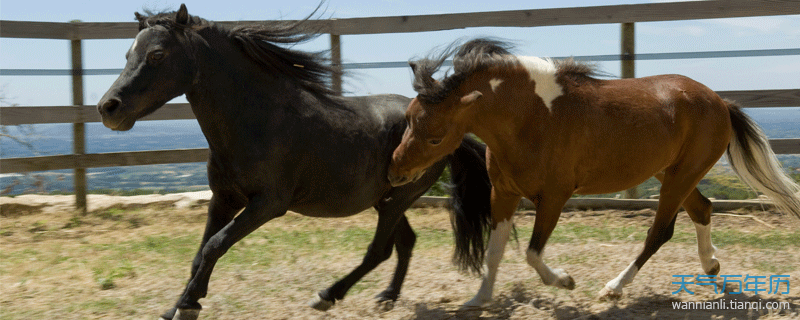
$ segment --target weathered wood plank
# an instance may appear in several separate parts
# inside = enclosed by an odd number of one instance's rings
[[[437,31],[475,27],[529,27],[644,22],[723,18],[800,14],[800,3],[795,0],[774,1],[764,0],[745,1],[741,0],[732,1],[696,1],[669,3],[659,3],[547,9],[426,15],[339,19],[334,21],[330,32],[342,35]]]
[[[206,161],[208,150],[203,148],[185,149],[150,151],[107,153],[76,155],[75,154],[50,156],[0,159],[0,173],[9,173],[84,168],[143,165],[174,163],[201,162]],[[776,139],[770,140],[773,150],[778,154],[800,154],[800,139]]]
[[[71,39],[73,34],[74,26],[69,23],[39,22],[29,21],[18,21],[0,20],[0,37],[7,38],[22,38],[45,39]]]
[[[773,139],[769,140],[771,147],[776,154],[800,154],[800,139]]]
[[[134,38],[138,33],[138,22],[109,22],[87,23],[84,22],[80,23],[74,23],[74,34],[81,39],[121,39]],[[131,11],[131,21],[135,17]]]
[[[343,35],[418,32],[447,30],[474,27],[526,27],[644,22],[744,17],[800,14],[800,2],[796,0],[727,0],[725,1],[698,1],[563,8],[425,15],[355,18],[324,20],[312,20],[310,27],[315,31]],[[138,27],[135,22],[107,23],[56,23],[9,21],[0,21],[0,36],[14,38],[89,39],[117,39],[134,37]],[[218,24],[229,25],[248,23],[272,23],[276,21],[222,21]]]
[[[74,123],[81,122],[78,118],[79,110],[71,106],[42,106],[38,107],[0,107],[0,125],[44,124],[45,123]]]
[[[783,90],[753,90],[731,91],[716,91],[721,97],[733,100],[743,107],[750,108],[779,107],[796,107],[800,106],[800,89],[787,89]]]
[[[40,124],[52,123],[100,122],[100,118],[95,106],[82,106],[78,107],[68,106],[49,106],[45,107],[0,107],[0,125]],[[717,91],[722,97],[732,99],[744,107],[749,108],[778,107],[793,107],[800,106],[800,89],[788,89],[784,90],[757,90],[735,91]],[[152,114],[139,121],[162,120],[176,120],[195,119],[194,115],[189,104],[183,103],[179,104],[167,104]]]
[[[36,106],[34,107],[4,107],[0,108],[0,125],[42,124],[49,123],[71,123],[94,122],[100,122],[101,118],[95,106]],[[162,107],[152,114],[141,119],[138,121],[167,120],[179,120],[196,119],[189,104],[185,103],[179,103],[177,104],[168,104]]]
[[[85,168],[146,165],[176,163],[202,162],[207,161],[208,149],[204,148],[185,149],[150,151],[87,154],[79,155],[75,154],[65,155],[17,158],[0,159],[0,173],[10,173]]]
[[[76,155],[65,155],[19,158],[0,159],[0,173],[10,173],[55,170],[81,168],[88,168],[118,166],[149,165],[154,164],[200,162],[206,161],[208,149],[202,148],[195,149],[185,149],[150,151],[107,153]],[[770,140],[773,150],[778,154],[800,154],[800,139],[776,139]]]

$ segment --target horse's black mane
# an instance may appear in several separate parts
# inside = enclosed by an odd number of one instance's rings
[[[442,102],[472,74],[486,69],[493,66],[512,66],[516,64],[517,60],[511,51],[513,45],[500,40],[488,38],[477,38],[460,45],[460,41],[455,42],[439,53],[425,58],[410,62],[414,73],[413,89],[418,93],[418,98],[428,104],[436,104]],[[572,59],[554,61],[559,76],[566,76],[576,79],[589,79],[593,76],[600,75],[595,65],[576,61]],[[443,65],[446,59],[451,56],[453,57],[453,74],[445,77],[439,81],[434,80],[433,76]]]
[[[331,101],[338,93],[333,90],[330,85],[332,76],[339,70],[331,65],[327,51],[309,53],[283,47],[275,44],[293,45],[309,41],[315,38],[321,33],[307,22],[316,11],[303,20],[295,21],[284,21],[260,24],[237,25],[230,28],[218,25],[196,16],[189,16],[189,24],[183,24],[176,22],[177,12],[165,12],[157,13],[147,12],[147,17],[136,13],[141,29],[152,26],[161,25],[169,29],[183,32],[211,28],[218,31],[240,45],[242,50],[267,72],[283,74],[288,78],[295,80],[302,87],[319,98]]]

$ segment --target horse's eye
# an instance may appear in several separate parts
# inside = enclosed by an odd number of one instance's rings
[[[164,52],[160,50],[159,51],[155,51],[153,52],[149,55],[149,59],[153,61],[158,61],[164,58]]]
[[[433,146],[439,145],[442,141],[442,139],[430,139],[429,138],[428,143]]]

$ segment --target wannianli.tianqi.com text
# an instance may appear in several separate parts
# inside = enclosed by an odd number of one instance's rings
[[[701,301],[697,302],[685,301],[675,301],[671,303],[674,310],[789,310],[791,307],[790,302],[771,301],[743,301],[720,299],[716,301]]]

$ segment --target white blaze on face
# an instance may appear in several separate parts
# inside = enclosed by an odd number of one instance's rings
[[[562,88],[556,81],[556,67],[552,60],[535,57],[519,56],[518,59],[521,65],[527,69],[531,81],[535,82],[535,93],[543,100],[546,107],[552,112],[552,101],[563,94]]]
[[[129,54],[131,54],[136,51],[137,48],[140,43],[139,41],[138,41],[140,37],[143,37],[143,33],[149,29],[144,29],[138,33],[130,49],[129,50]]]

